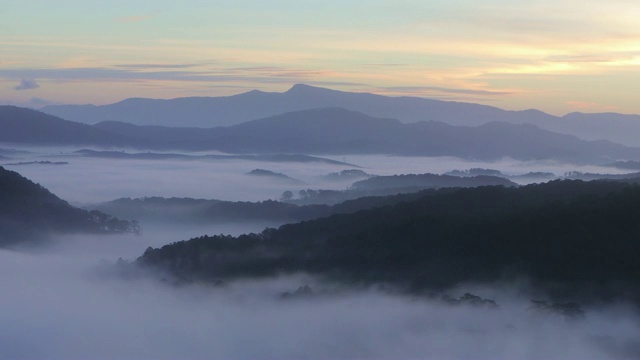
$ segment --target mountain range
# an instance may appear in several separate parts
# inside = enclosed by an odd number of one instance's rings
[[[436,121],[458,126],[477,126],[495,121],[516,124],[529,123],[550,131],[573,135],[586,140],[607,140],[631,146],[640,146],[640,139],[637,135],[640,131],[640,115],[628,115],[613,113],[588,114],[575,112],[561,117],[534,110],[511,111],[485,105],[428,99],[416,97],[391,97],[368,93],[352,93],[299,84],[282,93],[273,93],[254,90],[237,95],[220,97],[189,97],[165,100],[159,99],[131,98],[113,104],[100,106],[90,105],[52,105],[41,108],[44,112],[69,120],[90,124],[106,121],[117,121],[140,125],[155,125],[177,127],[210,127],[235,125],[251,120],[273,116],[288,112],[317,108],[338,107],[360,112],[375,117],[398,119],[401,123],[412,123],[420,121]]]
[[[516,124],[493,122],[474,127],[468,126],[456,126],[434,121],[424,121],[406,124],[394,119],[378,118],[342,108],[327,108],[296,111],[226,127],[206,128],[182,128],[155,126],[144,126],[112,121],[89,125],[64,120],[36,111],[6,106],[0,108],[0,141],[42,145],[88,145],[167,150],[214,150],[236,154],[273,154],[277,153],[300,154],[386,154],[408,156],[453,156],[473,160],[496,160],[506,157],[522,160],[553,160],[577,163],[609,163],[615,161],[640,159],[640,148],[633,148],[605,141],[586,141],[573,136],[554,133],[529,124]]]
[[[72,145],[123,146],[130,144],[131,140],[119,135],[104,131],[96,127],[66,120],[34,110],[12,106],[0,106],[0,142],[6,143],[40,145],[55,145],[59,146]],[[12,155],[13,153],[7,151],[4,155]]]

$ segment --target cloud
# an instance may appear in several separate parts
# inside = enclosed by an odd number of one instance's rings
[[[576,109],[583,111],[614,111],[619,110],[616,106],[603,105],[595,102],[581,101],[568,101],[565,103],[571,107],[571,108]]]
[[[121,81],[126,80],[193,80],[193,78],[203,74],[202,73],[182,71],[144,71],[125,69],[118,69],[97,67],[91,68],[44,68],[22,69],[0,69],[0,76],[19,79],[24,76],[35,75],[35,77],[61,81],[69,81],[84,80],[88,81],[105,80]]]
[[[390,68],[396,68],[407,67],[407,64],[403,63],[372,63],[370,64],[364,64],[363,67],[368,68],[383,68],[381,69]]]
[[[262,224],[229,224],[210,226],[150,224],[141,236],[64,236],[50,246],[35,253],[0,250],[0,273],[7,274],[0,283],[9,290],[0,299],[0,358],[112,359],[117,358],[154,359],[194,358],[303,359],[352,358],[383,359],[419,358],[424,359],[631,359],[639,356],[638,313],[624,307],[585,308],[587,316],[583,321],[571,322],[551,316],[537,316],[529,310],[530,301],[522,287],[463,286],[448,294],[457,298],[467,291],[497,301],[501,308],[491,309],[446,306],[435,300],[402,297],[371,289],[346,289],[312,278],[301,276],[234,282],[223,288],[200,286],[170,287],[143,278],[126,281],[95,270],[101,259],[136,258],[149,246],[156,247],[208,233],[237,234],[263,230]],[[183,190],[207,193],[186,195],[212,197],[211,189],[237,200],[249,191],[265,200],[272,192],[266,184],[248,179],[241,174],[259,165],[251,162],[181,162],[121,161],[76,159],[63,168],[25,167],[20,173],[56,191],[73,195],[64,199],[83,200],[82,193],[108,198],[131,196],[131,187],[166,196],[184,196]],[[501,162],[494,164],[475,163],[449,158],[412,158],[353,155],[348,161],[365,164],[379,174],[413,173],[426,170],[440,173],[451,170],[479,166],[519,172],[540,171],[566,172],[562,164]],[[271,169],[311,180],[336,168],[274,163]],[[328,295],[297,301],[279,301],[279,294],[307,284],[318,294],[327,289]],[[204,189],[202,183],[213,184]]]
[[[117,22],[122,23],[136,23],[144,21],[149,19],[153,16],[149,15],[140,15],[138,16],[128,16],[122,17],[117,19]]]
[[[124,281],[95,270],[96,254],[110,256],[136,238],[61,238],[59,249],[37,255],[0,251],[0,270],[21,275],[7,277],[3,284],[14,290],[2,295],[0,302],[4,311],[0,315],[2,325],[0,358],[112,359],[117,358],[153,359],[201,359],[206,358],[259,359],[454,359],[637,359],[639,343],[635,336],[637,315],[628,309],[587,309],[588,316],[582,321],[569,322],[561,318],[530,312],[528,299],[491,289],[479,288],[473,292],[486,298],[486,292],[501,305],[498,309],[448,306],[436,300],[409,299],[372,290],[345,289],[302,275],[254,281],[237,281],[223,288],[189,286],[169,287],[144,278]],[[279,293],[293,290],[307,283],[319,294],[326,290],[329,295],[290,301],[279,301]]]
[[[576,63],[609,63],[633,60],[640,57],[640,51],[628,51],[626,52],[614,52],[598,53],[586,54],[564,55],[556,55],[547,57],[545,60],[549,62]]]
[[[39,109],[49,105],[60,105],[60,102],[48,100],[43,98],[33,97],[26,101],[11,100],[4,98],[0,98],[0,105],[9,105],[34,109]]]
[[[55,105],[60,104],[60,103],[41,98],[36,97],[32,97],[28,102],[27,105],[30,107],[40,108],[49,105]]]
[[[512,92],[502,91],[477,90],[471,89],[450,88],[430,86],[398,86],[396,87],[387,87],[381,88],[382,91],[389,92],[412,93],[429,93],[436,92],[434,93],[457,94],[467,95],[488,96],[502,96],[514,94]]]
[[[61,82],[80,82],[84,81],[94,83],[98,81],[113,81],[117,82],[146,80],[157,81],[216,82],[232,82],[270,84],[291,84],[303,82],[320,86],[359,86],[363,84],[356,82],[331,80],[340,78],[337,74],[331,71],[319,70],[304,70],[289,68],[269,67],[259,68],[231,68],[219,67],[207,70],[190,70],[184,63],[176,66],[167,65],[166,68],[171,70],[163,70],[159,64],[141,64],[140,66],[128,68],[124,66],[112,67],[76,68],[44,68],[22,69],[0,69],[0,77],[19,79],[29,76],[48,79]]]
[[[18,85],[14,87],[14,90],[18,91],[27,90],[31,90],[36,89],[40,87],[36,80],[34,79],[22,79],[21,81]]]
[[[130,69],[134,70],[137,69],[141,70],[152,69],[181,69],[192,68],[200,66],[210,64],[208,63],[197,64],[195,63],[173,64],[148,63],[142,63],[138,64],[121,64],[111,65],[115,68]]]

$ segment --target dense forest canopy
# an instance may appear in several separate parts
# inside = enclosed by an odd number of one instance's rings
[[[417,199],[353,213],[337,215],[266,230],[262,233],[238,236],[206,236],[178,242],[155,249],[149,248],[136,262],[141,265],[162,268],[177,279],[206,281],[283,273],[306,272],[349,282],[364,283],[393,283],[413,291],[440,289],[471,281],[488,282],[525,277],[558,297],[580,297],[607,300],[624,298],[638,301],[640,273],[640,264],[636,260],[640,244],[640,186],[628,183],[597,181],[589,182],[565,180],[516,188],[492,186],[431,192]]]

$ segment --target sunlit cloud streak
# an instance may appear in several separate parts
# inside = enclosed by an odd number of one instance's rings
[[[131,88],[134,84],[139,93],[121,91],[121,96],[158,97],[202,95],[205,83],[209,96],[233,95],[232,89],[247,90],[282,91],[299,82],[349,91],[380,91],[385,94],[422,96],[463,101],[491,102],[508,109],[536,108],[560,114],[573,109],[569,102],[578,99],[617,107],[628,113],[640,113],[640,105],[628,97],[629,85],[620,84],[619,72],[630,74],[628,82],[636,81],[633,74],[640,73],[640,8],[632,1],[542,1],[531,3],[492,0],[480,3],[465,0],[454,2],[385,1],[340,3],[330,0],[321,4],[277,2],[266,5],[244,1],[216,3],[190,2],[188,6],[161,0],[152,5],[129,2],[118,7],[102,7],[102,13],[80,16],[93,7],[78,3],[73,7],[80,15],[70,20],[64,3],[45,18],[18,4],[2,26],[10,30],[0,41],[0,52],[5,54],[0,65],[0,82],[34,78],[47,82],[46,97],[56,97],[57,101],[72,103],[79,95],[95,103],[117,100],[115,87],[107,97],[101,89],[105,81]],[[0,97],[26,102],[24,94],[6,92],[15,85],[6,85]],[[584,83],[595,83],[599,86],[573,85],[572,75],[581,75]],[[39,77],[39,73],[59,70],[71,73]],[[162,85],[174,88],[163,92],[148,90]],[[505,75],[513,75],[518,79],[508,81]],[[536,78],[550,76],[543,84]],[[182,82],[179,90],[174,87],[173,82]],[[64,21],[67,26],[60,28],[56,24]],[[25,30],[24,22],[34,24]]]
[[[197,82],[246,82],[288,84],[303,82],[320,85],[348,86],[361,85],[359,82],[335,81],[331,79],[340,79],[335,72],[319,70],[303,70],[272,67],[268,68],[220,68],[208,70],[179,71],[173,70],[157,71],[165,66],[143,64],[130,66],[122,65],[110,68],[69,68],[15,69],[0,69],[0,77],[12,79],[18,79],[29,76],[60,82],[75,81],[85,82],[108,81],[118,82],[143,80]],[[171,69],[176,68],[180,69],[193,67],[179,65],[167,67]],[[20,84],[25,86],[30,84]]]
[[[164,63],[166,64],[158,63],[153,64],[149,63],[138,63],[140,64],[133,63],[130,64],[116,64],[111,66],[115,68],[130,69],[138,69],[142,70],[151,69],[183,69],[196,68],[204,65],[208,65],[210,63],[186,63],[182,64],[176,63]]]
[[[505,96],[513,94],[512,92],[504,91],[491,91],[485,90],[463,89],[446,88],[429,86],[402,86],[398,87],[386,87],[381,89],[385,92],[396,92],[409,93],[414,92],[418,93],[431,92],[441,93],[458,94],[470,95],[483,96]]]
[[[603,105],[598,103],[585,101],[567,101],[567,104],[576,109],[583,111],[587,111],[591,112],[595,111],[597,112],[612,111],[619,111],[619,107]]]

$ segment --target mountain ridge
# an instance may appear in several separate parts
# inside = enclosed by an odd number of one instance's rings
[[[11,143],[36,143],[40,145],[81,145],[85,144],[113,146],[122,146],[127,144],[129,140],[124,136],[102,131],[96,127],[59,118],[39,111],[12,106],[0,106],[0,142]]]
[[[500,122],[489,122],[476,127],[452,125],[434,121],[424,121],[406,124],[394,119],[373,117],[364,113],[332,107],[297,111],[255,120],[232,126],[211,128],[187,128],[152,126],[141,126],[120,122],[103,122],[92,126],[70,122],[23,108],[22,113],[38,118],[43,128],[52,127],[41,134],[64,133],[67,127],[86,132],[90,130],[102,135],[92,145],[103,146],[124,146],[154,150],[171,150],[178,149],[190,151],[213,150],[236,154],[325,154],[332,155],[355,154],[381,154],[407,156],[451,156],[473,160],[498,160],[506,157],[521,160],[553,160],[576,163],[607,163],[640,159],[640,148],[634,148],[604,141],[584,141],[574,136],[554,133],[530,124],[515,124]],[[32,129],[23,129],[23,135],[33,141],[22,141],[34,145],[55,143],[52,139],[33,137]],[[59,145],[79,144],[77,133],[73,132],[55,139]],[[5,134],[4,128],[6,118],[0,106],[0,133]]]
[[[43,107],[42,111],[65,119],[88,124],[94,124],[105,121],[121,121],[139,125],[158,125],[176,127],[203,127],[230,126],[260,118],[264,118],[288,112],[328,107],[340,107],[380,118],[393,118],[405,123],[430,120],[443,122],[451,125],[476,126],[489,122],[498,121],[517,124],[530,123],[550,131],[577,136],[585,140],[607,140],[631,146],[640,146],[640,139],[633,135],[640,132],[640,115],[609,113],[588,114],[575,112],[560,116],[555,116],[536,109],[506,110],[492,106],[466,102],[438,100],[418,97],[404,96],[395,97],[363,92],[351,92],[335,90],[296,83],[286,92],[266,92],[255,90],[229,96],[207,97],[185,97],[170,99],[129,98],[113,104],[97,106],[93,105],[51,105]]]

